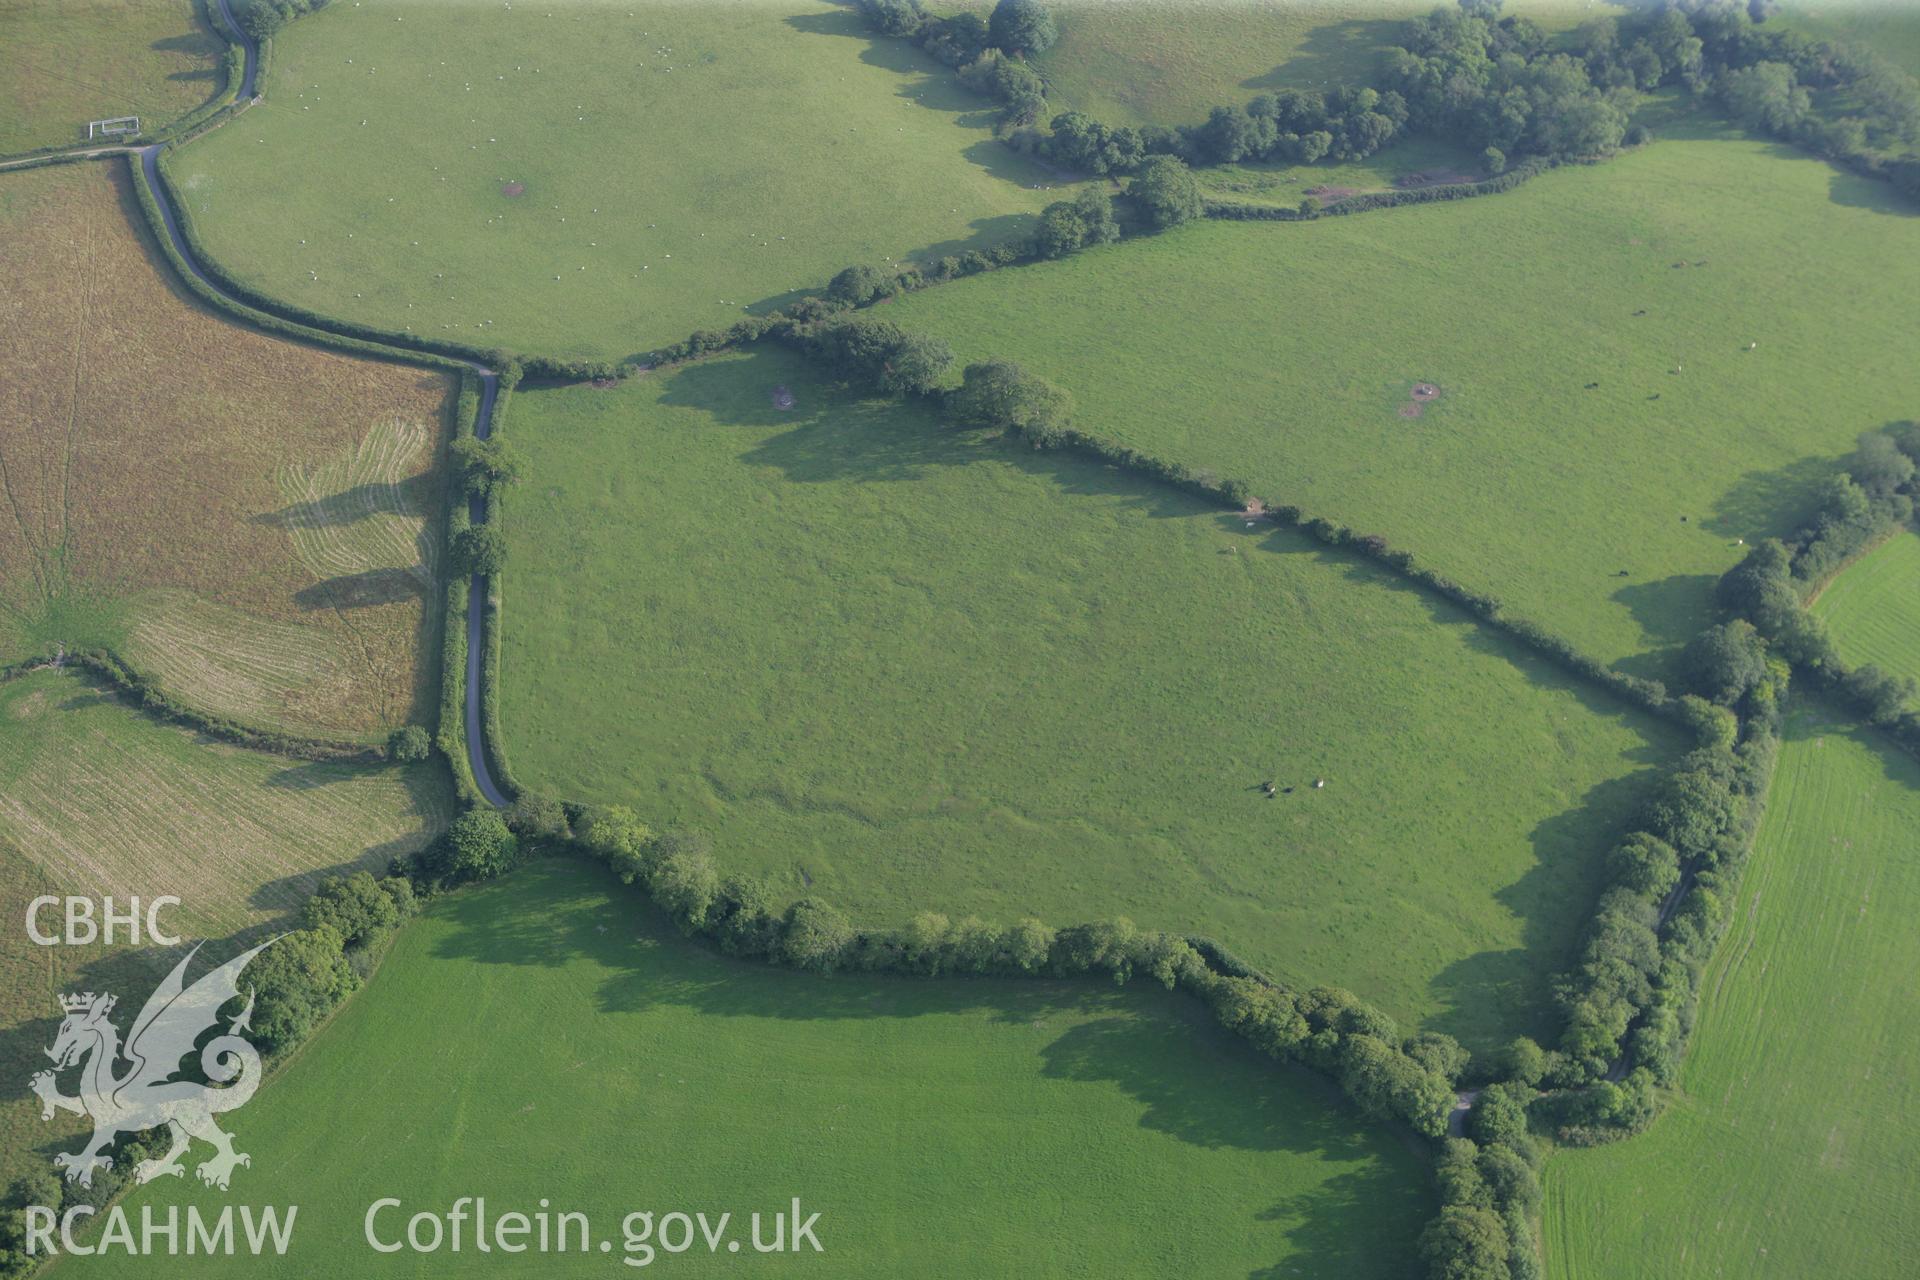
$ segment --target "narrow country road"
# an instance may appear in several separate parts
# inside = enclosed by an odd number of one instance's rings
[[[509,803],[491,775],[484,744],[481,679],[485,660],[483,621],[489,586],[486,576],[475,574],[470,581],[467,617],[467,655],[464,696],[464,734],[469,761],[478,789],[487,802],[500,808]],[[139,149],[138,158],[142,177],[161,212],[170,241],[193,274],[210,289],[243,310],[251,306],[229,295],[205,270],[181,232],[178,219],[157,170],[160,144]],[[498,375],[488,367],[468,362],[481,380],[481,399],[474,426],[476,436],[483,439],[490,436],[498,390]],[[487,516],[485,500],[475,497],[470,499],[470,516],[475,524],[485,523]],[[250,80],[255,52],[251,42],[247,45]]]
[[[471,769],[480,793],[491,804],[503,808],[508,802],[493,778],[486,757],[481,703],[484,662],[484,614],[489,585],[485,576],[476,574],[470,580],[463,708],[464,736]],[[161,212],[169,238],[183,261],[203,284],[236,306],[245,309],[249,305],[231,297],[205,270],[181,232],[178,219],[157,170],[160,144],[139,149],[141,175]],[[238,23],[228,0],[217,0],[217,9],[230,36],[244,51],[244,69],[236,100],[244,104],[256,96],[259,66],[259,45]],[[481,379],[481,399],[474,426],[476,436],[483,439],[490,437],[499,381],[496,372],[476,363],[467,362]],[[487,516],[485,499],[474,497],[469,500],[470,519],[476,524],[485,523]],[[445,625],[454,625],[455,619],[448,618]]]

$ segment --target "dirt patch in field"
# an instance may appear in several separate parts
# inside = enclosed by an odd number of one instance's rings
[[[790,389],[785,384],[775,386],[770,394],[771,402],[776,409],[783,410],[789,410],[795,407],[796,400]]]
[[[1304,194],[1318,200],[1324,205],[1336,202],[1343,199],[1360,194],[1360,189],[1350,187],[1330,186],[1323,185],[1308,189]]]
[[[1402,419],[1415,419],[1421,416],[1426,405],[1440,397],[1441,389],[1435,384],[1428,382],[1415,382],[1409,389],[1407,402],[1398,407],[1397,412]]]
[[[517,198],[524,195],[526,188],[524,183],[516,181],[511,181],[501,185],[501,194],[508,198]]]

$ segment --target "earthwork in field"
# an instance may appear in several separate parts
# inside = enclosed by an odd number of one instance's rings
[[[1810,709],[1789,723],[1760,836],[1725,938],[1705,979],[1697,1031],[1673,1107],[1648,1133],[1608,1147],[1559,1153],[1548,1166],[1544,1243],[1549,1275],[1570,1280],[1690,1280],[1694,1277],[1894,1276],[1904,1274],[1920,1243],[1911,1211],[1920,1183],[1912,1153],[1912,1047],[1920,1033],[1920,997],[1908,977],[1918,960],[1912,920],[1920,907],[1920,869],[1913,838],[1920,825],[1920,766],[1877,735],[1853,732]]]
[[[811,290],[849,262],[916,258],[986,247],[1028,233],[1054,178],[991,140],[992,105],[957,85],[950,71],[898,42],[873,42],[852,10],[817,0],[660,6],[437,4],[369,0],[329,7],[288,27],[274,42],[273,102],[167,158],[167,167],[210,251],[229,271],[271,294],[332,315],[490,347],[620,359],[738,319],[749,306]]]
[[[1153,453],[1248,480],[1261,495],[1384,537],[1442,571],[1639,674],[1669,675],[1663,656],[1709,621],[1711,583],[1757,538],[1786,532],[1804,520],[1816,488],[1861,432],[1910,415],[1920,389],[1911,354],[1911,301],[1920,291],[1920,224],[1886,187],[1774,145],[1744,140],[1698,125],[1600,166],[1563,168],[1497,197],[1298,223],[1216,223],[916,293],[888,308],[891,321],[949,339],[963,360],[1011,357],[1074,394],[1082,427]],[[1396,415],[1411,382],[1424,378],[1446,389],[1415,424]]]
[[[439,622],[433,600],[445,483],[435,472],[451,394],[448,378],[416,368],[343,356],[249,332],[186,298],[151,257],[120,160],[11,173],[0,187],[0,267],[12,286],[0,322],[10,375],[0,386],[0,453],[9,505],[0,521],[0,664],[62,648],[109,648],[177,698],[199,709],[286,733],[370,739],[423,714]]]
[[[530,465],[503,518],[517,558],[507,575],[500,710],[511,761],[525,784],[710,832],[722,866],[770,875],[783,901],[813,891],[873,924],[903,923],[920,910],[1059,923],[1124,914],[1149,927],[1208,933],[1289,981],[1345,985],[1398,1016],[1487,1046],[1519,1032],[1548,1033],[1547,977],[1568,958],[1595,893],[1603,846],[1639,793],[1637,774],[1676,751],[1678,734],[1616,705],[1365,564],[1096,467],[970,438],[913,406],[846,398],[785,352],[766,348],[601,390],[579,387],[518,393],[511,433]],[[768,402],[775,386],[791,388],[794,409]]]
[[[359,1222],[375,1198],[406,1195],[405,1215],[485,1187],[491,1204],[579,1210],[620,1255],[622,1216],[637,1207],[699,1206],[746,1238],[749,1218],[803,1198],[835,1277],[891,1277],[919,1271],[929,1230],[949,1233],[943,1251],[963,1274],[1241,1275],[1271,1266],[1357,1280],[1406,1273],[1431,1197],[1416,1153],[1354,1115],[1317,1077],[1261,1060],[1186,1004],[1154,990],[1117,991],[1072,983],[812,977],[724,959],[680,939],[643,899],[599,870],[561,861],[526,869],[507,883],[440,900],[399,939],[379,978],[328,1027],[324,1052],[303,1054],[249,1109],[250,1196],[301,1206],[301,1220],[352,1222],[353,1231],[301,1230],[284,1262],[243,1257],[151,1259],[155,1276],[367,1273]],[[165,1179],[134,1194],[133,1207],[223,1200],[188,1181]],[[543,1258],[540,1275],[603,1276],[614,1263],[577,1252]],[[471,1274],[472,1252],[411,1258],[423,1276]],[[366,1134],[394,1136],[369,1160]],[[1078,1192],[1092,1176],[1104,1191]]]

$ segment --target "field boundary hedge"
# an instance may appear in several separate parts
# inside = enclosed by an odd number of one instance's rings
[[[154,679],[141,673],[109,648],[95,648],[26,658],[0,669],[0,684],[42,670],[56,670],[70,666],[86,670],[111,687],[125,701],[159,720],[232,744],[267,753],[296,759],[377,764],[389,761],[388,751],[378,745],[350,740],[306,737],[260,728],[187,705],[161,689]]]
[[[465,624],[470,586],[468,575],[453,571],[453,540],[471,524],[466,489],[457,472],[449,468],[446,528],[444,534],[448,570],[445,588],[438,716],[434,734],[435,747],[449,767],[457,798],[468,806],[482,800],[467,754],[464,733],[465,676],[467,661],[467,630]],[[463,370],[451,442],[473,438],[482,396],[481,377],[470,368]]]
[[[1525,160],[1497,176],[1476,182],[1440,184],[1388,191],[1365,192],[1334,201],[1310,213],[1296,208],[1211,199],[1204,202],[1202,215],[1210,219],[1233,221],[1309,221],[1325,217],[1349,215],[1373,210],[1478,197],[1511,191],[1533,178],[1572,161],[1545,157]]]
[[[489,593],[481,614],[483,655],[479,684],[482,747],[495,783],[511,801],[524,791],[511,772],[499,716],[500,632],[503,603],[502,573],[493,573],[486,578]],[[489,439],[500,436],[510,398],[523,376],[516,364],[501,373],[489,431]],[[497,523],[503,498],[497,486],[490,489],[485,499],[486,523]]]

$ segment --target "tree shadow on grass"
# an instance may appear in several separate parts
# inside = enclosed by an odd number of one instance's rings
[[[1395,18],[1354,19],[1317,26],[1288,61],[1263,74],[1241,81],[1241,86],[1255,94],[1286,87],[1325,90],[1341,83],[1365,83],[1374,78],[1385,50],[1405,40],[1406,20]]]
[[[691,1008],[708,1018],[746,1017],[786,1021],[903,1019],[952,1014],[984,1015],[996,1026],[1027,1030],[1044,1039],[1041,1071],[1048,1079],[1117,1087],[1142,1107],[1139,1126],[1203,1148],[1286,1152],[1358,1166],[1261,1212],[1262,1220],[1284,1222],[1294,1252],[1285,1263],[1307,1274],[1346,1274],[1355,1256],[1380,1252],[1379,1240],[1350,1231],[1352,1215],[1363,1209],[1372,1219],[1417,1224],[1433,1209],[1423,1181],[1398,1157],[1382,1162],[1377,1133],[1321,1078],[1259,1058],[1249,1046],[1214,1025],[1197,1005],[1141,980],[1122,990],[1103,980],[995,979],[921,979],[891,975],[812,975],[723,956],[707,943],[683,939],[639,891],[620,885],[603,867],[566,857],[522,869],[504,882],[457,894],[436,904],[434,913],[454,925],[434,945],[435,958],[496,965],[556,967],[591,961],[602,1013],[627,1014],[665,1007]],[[1077,1021],[1056,1035],[1047,1024],[1063,1017]]]
[[[1528,834],[1534,861],[1519,878],[1491,893],[1521,924],[1520,946],[1482,952],[1451,964],[1429,982],[1443,1010],[1424,1025],[1455,1036],[1478,1053],[1492,1047],[1489,1030],[1511,1025],[1516,1016],[1540,1029],[1550,1025],[1551,980],[1576,954],[1598,893],[1603,855],[1627,829],[1662,767],[1687,749],[1684,734],[1485,626],[1457,606],[1356,555],[1325,546],[1291,530],[1268,528],[1258,536],[1261,549],[1272,554],[1305,556],[1335,568],[1357,586],[1410,593],[1423,603],[1433,624],[1458,636],[1466,648],[1507,662],[1534,685],[1569,695],[1585,714],[1631,724],[1642,740],[1622,757],[1640,768],[1589,787],[1572,807],[1540,820]],[[1243,530],[1245,521],[1236,515],[1221,517],[1226,528]]]
[[[370,608],[421,599],[426,586],[414,571],[395,568],[381,568],[336,576],[302,589],[294,594],[293,599],[301,608],[309,610]]]
[[[1838,472],[1840,459],[1808,455],[1778,468],[1748,471],[1739,476],[1716,502],[1713,510],[1701,523],[1701,527],[1712,533],[1731,538],[1744,538],[1751,543],[1767,537],[1783,536],[1803,524],[1816,507],[1818,488]]]

